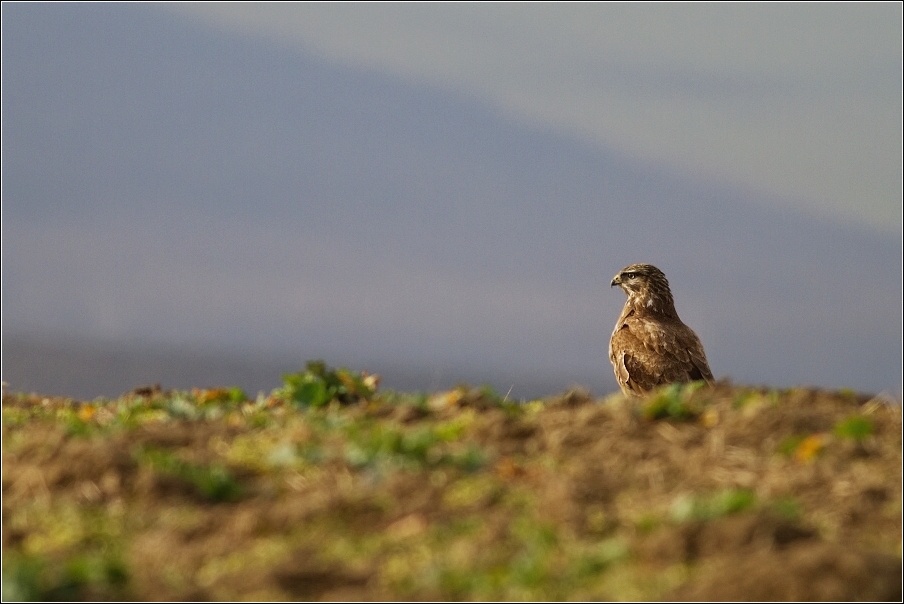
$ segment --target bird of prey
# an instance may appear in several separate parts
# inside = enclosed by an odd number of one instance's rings
[[[657,268],[648,264],[633,264],[621,270],[611,281],[610,286],[619,286],[628,296],[610,339],[609,355],[617,381],[625,395],[641,395],[662,384],[702,380],[712,384],[713,378],[701,341],[693,331],[681,321],[675,309],[674,302],[666,276]]]

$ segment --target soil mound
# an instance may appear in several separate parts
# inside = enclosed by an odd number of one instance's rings
[[[902,427],[900,405],[854,393],[798,389],[776,391],[719,384],[714,387],[668,386],[643,399],[595,398],[580,389],[542,401],[510,402],[488,389],[461,388],[432,394],[376,392],[377,378],[319,366],[286,378],[286,387],[252,401],[236,390],[165,391],[157,387],[136,390],[116,400],[84,402],[22,394],[3,396],[3,599],[272,600],[604,600],[901,600]]]

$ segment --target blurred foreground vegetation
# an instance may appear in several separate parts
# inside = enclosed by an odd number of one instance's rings
[[[486,387],[413,394],[378,390],[378,378],[313,362],[270,394],[251,399],[237,389],[174,391],[143,387],[114,400],[83,402],[18,393],[3,395],[3,599],[274,600],[300,599],[359,600],[824,599],[901,599],[901,407],[851,392],[751,389],[728,384],[668,386],[643,399],[595,399],[580,389],[537,401],[510,401]]]

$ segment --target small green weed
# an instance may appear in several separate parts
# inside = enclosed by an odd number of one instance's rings
[[[796,521],[800,519],[801,515],[801,506],[798,500],[793,497],[789,496],[774,500],[770,503],[770,507],[783,518],[790,521]]]
[[[482,466],[485,462],[484,456],[478,449],[471,447],[459,452],[452,453],[446,444],[456,439],[463,431],[453,423],[442,424],[436,427],[419,427],[408,431],[378,424],[358,423],[350,424],[346,429],[345,459],[351,466],[360,467],[383,463],[392,463],[417,467],[449,464],[457,466],[467,471],[472,471]]]
[[[629,551],[628,545],[620,538],[611,538],[598,543],[594,548],[577,558],[575,572],[578,578],[582,579],[595,576],[628,557]]]
[[[422,392],[406,393],[389,390],[380,392],[377,400],[378,402],[391,405],[400,406],[410,406],[422,411],[429,413],[429,394]]]
[[[168,475],[174,476],[192,485],[200,495],[212,501],[230,501],[240,498],[242,491],[241,485],[225,467],[217,464],[206,466],[197,465],[186,462],[173,453],[168,451],[152,448],[143,448],[136,453],[139,461],[152,467],[155,471]]]
[[[756,502],[756,495],[748,489],[726,489],[710,495],[683,495],[677,498],[671,506],[670,514],[674,522],[704,521],[739,512],[752,507]]]
[[[642,534],[647,534],[651,533],[659,527],[662,521],[656,514],[650,513],[645,513],[636,520],[634,524],[637,531]]]
[[[322,361],[308,361],[305,371],[292,374],[283,375],[284,387],[275,392],[278,396],[282,396],[301,406],[322,407],[335,400],[343,404],[347,404],[369,399],[374,395],[376,389],[375,384],[363,375],[356,374],[347,368],[331,369]]]
[[[83,420],[73,413],[65,422],[67,435],[78,437],[87,437],[91,435],[92,431],[92,427],[89,422]]]
[[[71,555],[63,564],[52,564],[38,556],[12,555],[9,560],[4,558],[2,588],[2,601],[53,601],[107,599],[119,599],[125,596],[129,578],[129,574],[124,562],[117,556],[95,552]]]
[[[792,456],[806,437],[805,435],[792,435],[782,439],[777,446],[777,451],[781,454],[787,457]]]
[[[874,426],[871,420],[865,417],[857,415],[853,415],[834,425],[833,431],[834,435],[841,439],[849,439],[860,443],[874,432]]]
[[[24,409],[13,407],[4,407],[2,410],[2,420],[4,428],[5,427],[25,426],[32,418],[32,414],[28,411]]]
[[[670,384],[661,388],[645,401],[642,410],[642,415],[648,419],[665,419],[688,420],[699,416],[702,411],[702,405],[693,398],[693,394],[705,384],[701,381],[684,384]]]

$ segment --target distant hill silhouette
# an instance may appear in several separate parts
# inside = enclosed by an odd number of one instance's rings
[[[632,262],[652,262],[667,272],[683,318],[701,336],[715,376],[779,386],[806,383],[871,391],[901,388],[901,238],[773,208],[754,193],[722,186],[512,121],[489,106],[398,79],[333,64],[269,44],[227,35],[145,5],[14,4],[4,7],[3,368],[69,393],[116,392],[146,380],[187,387],[230,377],[259,389],[274,367],[316,356],[334,363],[391,367],[497,381],[501,389],[513,374],[558,389],[571,381],[614,390],[605,344],[623,301],[607,284],[616,270]],[[205,350],[204,355],[136,352],[158,347],[162,350]],[[52,339],[29,343],[5,337],[36,333]],[[52,342],[56,334],[74,334],[78,343]],[[97,350],[92,341],[109,342],[115,352]]]

